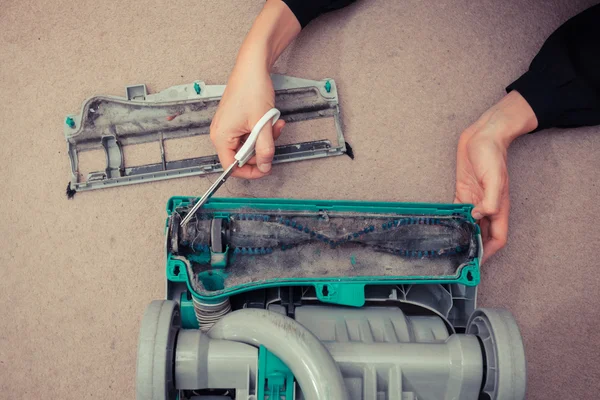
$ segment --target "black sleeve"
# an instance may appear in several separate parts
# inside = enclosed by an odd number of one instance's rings
[[[283,0],[295,15],[303,28],[311,21],[320,15],[324,13],[342,8],[356,1],[357,0]]]
[[[600,124],[600,4],[590,8],[567,21],[548,38],[537,55],[533,60],[528,71],[513,83],[507,87],[507,91],[516,90],[525,98],[535,112],[539,124],[536,131],[551,127],[572,127],[596,125]]]

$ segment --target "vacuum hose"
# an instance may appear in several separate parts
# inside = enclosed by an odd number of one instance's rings
[[[306,400],[345,400],[349,398],[340,370],[331,355],[318,338],[296,321],[281,314],[270,311],[258,309],[243,309],[227,314],[214,325],[207,334],[211,339],[221,339],[245,343],[258,347],[262,344],[278,357],[290,368],[299,384]]]

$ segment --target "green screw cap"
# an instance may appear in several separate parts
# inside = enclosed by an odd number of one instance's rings
[[[331,90],[331,85],[330,81],[327,81],[325,84],[325,90],[329,93]]]
[[[197,83],[194,83],[194,89],[197,95],[198,93],[198,96],[201,92],[201,88],[199,84],[199,83],[195,82]]]
[[[67,117],[65,121],[66,125],[70,127],[71,128],[75,128],[75,122],[72,117]]]

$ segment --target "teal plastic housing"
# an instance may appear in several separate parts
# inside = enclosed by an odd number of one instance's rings
[[[293,399],[294,389],[294,376],[290,369],[274,354],[269,351],[266,347],[260,344],[259,351],[258,369],[257,396],[258,399]]]
[[[212,269],[199,274],[198,278],[189,276],[184,262],[175,258],[168,250],[166,256],[166,273],[169,284],[185,284],[190,295],[203,302],[210,303],[218,303],[230,296],[257,289],[286,286],[314,286],[318,299],[322,302],[348,306],[361,307],[365,302],[365,285],[436,284],[459,284],[476,287],[480,281],[480,263],[479,256],[458,267],[455,275],[435,276],[397,276],[393,277],[371,276],[306,278],[273,279],[239,285],[216,291],[214,295],[200,295],[194,290],[191,279],[199,279],[205,287],[214,285],[217,289],[227,276],[226,262],[211,265]],[[264,198],[212,198],[203,206],[203,210],[209,210],[214,216],[225,218],[239,210],[246,212],[272,210],[314,212],[344,212],[378,214],[397,214],[417,216],[457,216],[475,224],[471,214],[473,206],[469,204],[449,204],[351,201],[343,200],[309,200]],[[176,196],[168,200],[166,213],[170,216],[177,208],[185,207],[196,198]],[[201,259],[189,260],[204,263],[210,262],[211,254],[198,254]],[[181,300],[188,305],[191,319],[193,307],[189,298],[184,299],[182,294]],[[476,225],[477,242],[481,245],[480,228]]]

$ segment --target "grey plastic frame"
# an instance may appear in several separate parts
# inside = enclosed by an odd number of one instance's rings
[[[223,170],[216,155],[172,161],[167,160],[164,149],[164,140],[208,134],[213,116],[226,85],[207,85],[202,81],[195,81],[189,84],[174,86],[155,94],[148,94],[145,85],[126,86],[126,97],[110,96],[94,96],[85,101],[79,114],[68,116],[64,129],[71,169],[71,180],[68,187],[72,191],[82,191],[219,172]],[[346,153],[346,144],[342,129],[337,88],[333,78],[318,81],[271,74],[276,96],[276,105],[282,113],[282,117],[287,123],[322,118],[333,118],[337,135],[337,144],[327,139],[277,146],[273,164],[342,155]],[[130,167],[126,166],[122,146],[139,144],[158,141],[161,152],[161,162],[157,163]],[[79,163],[78,156],[79,152],[103,149],[106,156],[106,170],[89,173],[86,179],[79,180]],[[165,118],[186,111],[194,115],[185,123],[172,124],[165,122]],[[103,125],[99,126],[94,123],[101,112],[99,103],[106,107],[113,107],[113,113],[102,114]],[[124,112],[128,107],[136,112]]]

